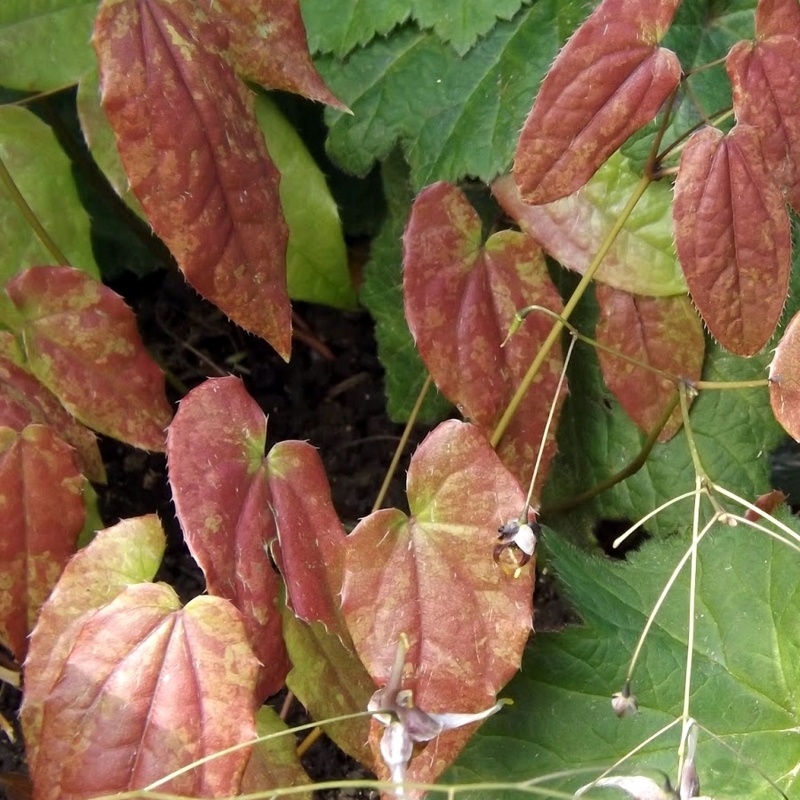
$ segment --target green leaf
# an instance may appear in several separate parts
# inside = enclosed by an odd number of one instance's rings
[[[90,235],[90,220],[80,202],[72,174],[70,161],[61,148],[51,128],[25,108],[8,106],[0,108],[0,156],[23,197],[41,224],[71,265],[99,278],[99,271],[93,256]],[[3,232],[3,259],[0,265],[0,282],[4,283],[28,266],[59,263],[34,232],[19,207],[5,186],[0,186],[0,228]]]
[[[350,278],[347,253],[336,203],[330,193],[324,176],[298,135],[272,101],[261,95],[256,102],[256,118],[264,134],[268,150],[281,175],[280,189],[281,205],[289,230],[287,257],[287,277],[289,294],[292,299],[320,303],[340,308],[355,308],[356,296]]]
[[[564,20],[573,21],[580,0],[543,0],[519,12],[510,22],[501,22],[463,58],[434,35],[406,28],[386,39],[375,39],[369,46],[350,55],[345,70],[340,60],[328,55],[316,63],[330,88],[354,111],[352,117],[329,111],[326,117],[331,127],[328,143],[329,152],[346,170],[365,175],[375,160],[385,159],[399,140],[411,167],[412,183],[416,189],[437,180],[455,181],[468,174],[488,181],[510,165],[520,129],[541,80],[561,46]]]
[[[360,298],[375,320],[379,357],[386,371],[385,384],[388,414],[395,421],[407,420],[426,377],[427,372],[415,347],[403,310],[402,267],[402,237],[413,197],[408,181],[408,169],[399,153],[394,153],[383,166],[382,175],[388,208],[387,217],[372,245],[370,258],[365,268]],[[435,390],[430,390],[419,415],[420,421],[430,423],[442,419],[451,407]]]
[[[559,452],[551,468],[551,479],[544,494],[544,512],[592,488],[625,467],[638,455],[646,437],[630,420],[604,384],[596,357],[588,347],[579,346],[568,371],[570,394],[564,406],[558,433]],[[769,489],[768,452],[779,443],[783,435],[770,410],[767,387],[731,391],[703,390],[693,403],[690,418],[701,461],[712,479],[752,500]],[[656,445],[644,467],[629,478],[569,512],[567,519],[548,517],[548,524],[565,529],[567,525],[589,539],[596,522],[602,519],[638,519],[674,496],[694,489],[694,476],[684,430],[667,443]],[[713,381],[765,379],[769,354],[747,359],[731,355],[718,346],[710,343],[702,379]],[[686,501],[672,506],[646,525],[647,532],[660,536],[687,529]],[[585,300],[581,312],[571,319],[583,333],[594,329],[596,305]]]
[[[83,73],[91,69],[97,63],[90,42],[93,22],[97,7],[97,0],[5,0],[0,6],[0,85],[20,90],[43,91],[57,89],[77,82]]]
[[[538,636],[529,644],[521,672],[505,690],[516,702],[482,727],[444,781],[529,780],[558,770],[597,766],[598,772],[573,776],[547,785],[573,791],[681,713],[687,638],[689,567],[683,570],[647,639],[633,686],[641,708],[638,716],[618,721],[612,713],[610,696],[621,689],[636,640],[657,597],[688,544],[678,541],[651,543],[622,563],[588,557],[551,532],[544,538],[554,566],[587,626]],[[704,796],[748,799],[778,797],[774,790],[744,761],[748,758],[792,796],[796,790],[798,675],[797,631],[800,621],[800,576],[797,553],[766,536],[718,525],[700,544],[694,660],[690,714],[734,749],[733,753],[700,731],[697,766]],[[653,768],[675,775],[679,726],[624,765],[624,774],[652,773]],[[498,791],[470,796],[498,798]]]

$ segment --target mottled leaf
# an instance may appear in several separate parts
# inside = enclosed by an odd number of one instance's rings
[[[225,60],[204,47],[186,27],[173,6],[161,0],[107,0],[101,6],[95,26],[94,41],[98,56],[103,105],[116,136],[118,148],[132,187],[155,230],[171,250],[190,283],[241,326],[268,340],[283,357],[288,359],[291,343],[290,309],[285,284],[286,229],[280,209],[277,171],[269,158],[252,109],[252,95]]]
[[[105,469],[94,433],[76,421],[63,407],[57,397],[32,375],[11,360],[0,355],[0,425],[10,427],[19,432],[30,423],[46,424],[55,430],[61,439],[76,449],[82,473],[91,481],[104,483],[106,479]]]
[[[183,610],[173,589],[165,584],[140,584],[128,587],[95,614],[83,620],[45,704],[38,761],[32,773],[36,800],[89,797],[141,788],[176,769],[255,737],[253,698],[258,668],[237,611],[225,599],[203,596],[194,599]],[[198,797],[235,795],[250,752],[244,748],[189,770],[160,787],[162,791]]]
[[[56,395],[71,414],[90,427],[144,449],[164,450],[165,432],[172,412],[165,395],[163,374],[145,350],[140,338],[133,313],[118,295],[81,271],[65,267],[32,267],[7,284],[6,291],[23,318],[22,334],[27,360],[33,374]]]
[[[633,359],[691,383],[701,378],[705,347],[703,327],[689,299],[684,296],[664,298],[638,297],[599,284],[595,289],[601,311],[596,330],[597,341]],[[646,434],[652,431],[677,393],[676,384],[654,373],[619,358],[604,350],[597,350],[605,381],[625,411]],[[681,409],[677,407],[659,436],[659,441],[668,441],[682,426]]]
[[[271,100],[262,95],[256,100],[256,117],[265,137],[268,150],[281,174],[280,193],[282,207],[289,230],[289,236],[286,260],[288,291],[292,299],[326,304],[334,307],[351,309],[356,306],[356,297],[350,275],[347,252],[337,205],[329,190],[325,177],[297,133]]]
[[[283,632],[292,667],[285,682],[314,720],[320,721],[342,715],[365,711],[376,686],[357,655],[348,633],[344,644],[339,636],[326,630],[321,623],[306,624],[286,608],[283,615]],[[368,744],[370,725],[369,717],[324,725],[325,732],[345,752],[369,768],[374,768],[373,756]]]
[[[346,633],[340,612],[340,598],[343,576],[344,551],[346,535],[332,504],[331,493],[324,467],[316,449],[306,442],[284,441],[271,448],[266,461],[269,479],[270,504],[276,521],[278,547],[276,557],[286,585],[289,605],[296,615],[307,622],[322,622],[331,633],[345,637]]]
[[[604,0],[580,27],[560,53],[547,75],[521,133],[515,157],[514,176],[525,202],[536,204],[548,203],[571,194],[584,185],[609,156],[633,133],[655,117],[664,101],[679,84],[682,69],[675,54],[658,46],[679,4],[678,0],[660,0],[646,4],[631,0]]]
[[[763,40],[771,37],[785,35],[800,36],[800,4],[795,0],[759,0],[755,14],[755,27],[758,38]]]
[[[181,402],[168,434],[169,479],[178,516],[190,551],[204,572],[209,593],[228,599],[240,610],[254,651],[262,664],[259,688],[261,700],[277,692],[282,685],[289,668],[281,633],[281,623],[278,607],[278,580],[268,555],[268,543],[275,532],[267,470],[263,456],[266,436],[266,417],[238,379],[230,377],[209,380],[190,392]]]
[[[566,267],[584,274],[599,248],[600,243],[616,223],[633,193],[639,178],[631,168],[629,160],[617,153],[610,157],[585,186],[570,196],[544,205],[529,205],[523,201],[511,175],[500,177],[492,185],[493,194],[508,214],[551,255]],[[686,286],[675,251],[671,217],[672,188],[663,183],[652,183],[631,213],[596,273],[596,280],[635,294],[662,296],[686,293]]]
[[[761,149],[767,167],[783,190],[787,200],[796,211],[800,211],[800,109],[796,101],[800,90],[800,20],[792,20],[791,16],[800,17],[800,5],[794,0],[781,3],[783,11],[777,9],[761,22],[758,41],[742,41],[733,46],[727,57],[726,65],[733,90],[733,101],[738,123],[753,126],[761,135]]]
[[[542,314],[530,314],[521,329],[501,348],[518,309],[536,303],[560,314],[562,303],[548,275],[543,253],[531,239],[521,232],[505,231],[495,234],[481,247],[481,221],[463,194],[453,185],[441,183],[429,187],[416,199],[404,237],[404,285],[406,317],[420,353],[439,389],[489,436],[553,325],[552,319]],[[500,445],[499,455],[519,480],[527,484],[530,480],[552,401],[560,403],[564,396],[554,397],[563,362],[558,348],[553,348],[518,410]],[[555,449],[555,415],[537,482],[541,487]]]
[[[441,424],[420,446],[412,458],[408,474],[410,517],[395,509],[383,509],[362,520],[347,540],[346,570],[342,605],[357,652],[375,681],[381,686],[388,681],[400,635],[407,634],[411,647],[406,659],[407,679],[403,686],[414,691],[414,703],[427,712],[479,711],[494,702],[495,695],[516,670],[531,628],[532,571],[526,569],[517,577],[507,573],[491,558],[499,526],[521,514],[525,501],[518,483],[503,466],[481,433],[472,425],[451,420]],[[449,738],[439,737],[412,760],[409,779],[442,771],[456,750],[449,750]]]
[[[296,787],[312,783],[298,758],[295,737],[290,734],[287,726],[270,706],[265,705],[260,707],[256,715],[256,728],[258,737],[272,735],[276,737],[254,745],[240,785],[240,794],[263,793],[274,788]],[[312,791],[303,793],[294,791],[291,795],[299,800],[313,800]]]
[[[31,91],[47,91],[61,88],[77,82],[82,74],[94,66],[94,58],[89,41],[97,4],[96,0],[4,0],[0,5],[0,85],[10,88]]]
[[[791,319],[775,351],[775,355],[770,366],[770,401],[775,418],[794,439],[800,441],[800,312]]]
[[[5,106],[0,109],[0,156],[26,202],[63,255],[75,266],[94,276],[100,275],[92,251],[89,216],[81,204],[75,184],[71,164],[50,127],[25,108],[14,106]],[[0,280],[3,284],[20,270],[35,264],[58,263],[36,235],[16,203],[4,187],[0,187],[0,228],[3,232],[3,258],[0,264]]]
[[[49,697],[80,629],[81,621],[112,600],[128,585],[152,580],[161,561],[166,543],[161,525],[155,514],[123,521],[97,534],[90,544],[76,554],[66,566],[49,598],[44,604],[31,637],[26,661],[24,701],[21,714],[25,735],[28,766],[35,771],[39,749],[44,701]]]
[[[10,428],[0,427],[0,506],[3,518],[0,545],[0,639],[9,647],[19,663],[23,663],[28,647],[28,636],[35,623],[40,608],[49,595],[68,559],[75,551],[85,518],[82,478],[74,450],[60,439],[54,430],[45,425],[31,424],[18,433]]]
[[[677,249],[692,298],[710,331],[725,348],[739,355],[754,355],[768,342],[779,319],[786,299],[791,261],[789,220],[780,190],[767,173],[760,150],[760,139],[756,129],[738,125],[726,136],[716,129],[706,128],[694,134],[684,148],[675,187],[673,214]]]

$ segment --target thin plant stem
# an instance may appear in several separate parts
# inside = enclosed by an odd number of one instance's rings
[[[770,379],[758,379],[739,381],[697,381],[692,383],[692,387],[698,391],[705,390],[732,390],[767,387],[771,384]]]
[[[556,410],[558,407],[558,399],[561,392],[568,365],[572,355],[576,341],[574,337],[571,339],[564,363],[557,385],[540,442],[536,460],[531,478],[524,508],[520,516],[520,524],[528,523],[527,513],[532,501],[535,483],[541,464],[549,433]]]
[[[13,201],[39,239],[58,265],[70,266],[69,262],[58,246],[45,229],[32,209],[20,191],[1,157],[0,158],[0,181],[7,190]]]
[[[432,377],[428,374],[418,395],[390,464],[372,508],[373,513],[381,508],[398,465],[409,439],[411,431],[416,421],[425,398],[432,384]]]
[[[285,722],[288,717],[290,711],[295,699],[295,696],[291,690],[288,690],[283,702],[281,708],[279,715],[280,719]]]
[[[790,538],[799,543],[800,543],[800,535],[791,529],[779,520],[738,495],[728,490],[721,486],[715,484],[713,488],[717,492],[741,505],[754,513],[763,519],[770,522],[780,529]]]
[[[657,516],[661,511],[682,500],[695,496],[696,490],[692,490],[672,498],[651,511],[640,519],[612,542],[612,548],[616,549],[631,535],[653,517]]]
[[[318,726],[309,733],[297,747],[296,752],[299,759],[320,739],[323,734],[322,728]]]

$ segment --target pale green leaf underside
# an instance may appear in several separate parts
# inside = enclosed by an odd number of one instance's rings
[[[555,568],[585,621],[585,627],[534,637],[526,653],[520,673],[502,694],[513,697],[515,704],[484,724],[444,781],[529,780],[558,770],[597,766],[599,772],[680,714],[687,646],[688,569],[684,570],[652,630],[633,682],[641,710],[637,717],[617,720],[611,711],[610,696],[620,690],[636,640],[659,593],[685,549],[686,541],[651,543],[623,564],[586,556],[552,532],[545,538]],[[800,554],[750,529],[719,526],[700,545],[691,715],[730,745],[741,759],[701,732],[697,766],[703,795],[745,800],[778,796],[744,761],[748,758],[793,796],[798,779],[789,777],[800,757],[797,704],[800,614]],[[661,769],[675,780],[679,729],[675,729],[625,766],[624,775]],[[595,776],[586,773],[551,785],[571,791]],[[497,792],[469,796],[498,797]]]
[[[330,129],[328,151],[345,169],[364,176],[376,160],[383,160],[399,141],[411,167],[411,180],[415,189],[437,180],[457,180],[467,174],[488,181],[510,166],[520,128],[531,106],[541,80],[562,44],[560,18],[576,16],[577,1],[542,0],[521,11],[509,22],[500,22],[462,58],[435,35],[406,28],[385,39],[374,39],[367,47],[350,54],[346,70],[333,55],[318,59],[317,65],[331,89],[353,110],[353,117],[326,111]]]
[[[95,66],[96,60],[90,41],[92,27],[98,4],[97,0],[4,0],[0,5],[0,85],[18,90],[45,91],[76,83],[81,75]]]
[[[356,295],[350,279],[347,253],[337,206],[331,195],[324,176],[296,132],[274,104],[263,95],[256,101],[256,117],[265,137],[268,150],[281,175],[280,189],[281,205],[290,232],[287,253],[287,278],[289,295],[292,299],[318,303],[340,308],[353,308],[356,304]]]
[[[85,271],[95,277],[99,277],[99,270],[94,259],[90,237],[90,220],[80,201],[72,174],[71,164],[50,128],[32,113],[21,107],[7,106],[0,109],[0,155],[18,188],[42,225],[72,266]],[[0,266],[0,279],[3,283],[28,266],[56,264],[56,260],[43,245],[5,188],[0,186],[0,228],[3,232],[3,260]]]

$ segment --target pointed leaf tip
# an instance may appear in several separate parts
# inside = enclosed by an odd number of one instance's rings
[[[681,68],[677,55],[657,45],[668,28],[679,2],[672,0],[644,4],[627,0],[604,0],[576,31],[556,59],[545,79],[521,133],[515,157],[514,177],[525,202],[538,205],[555,201],[577,191],[629,136],[655,117],[663,103],[680,82]]]

